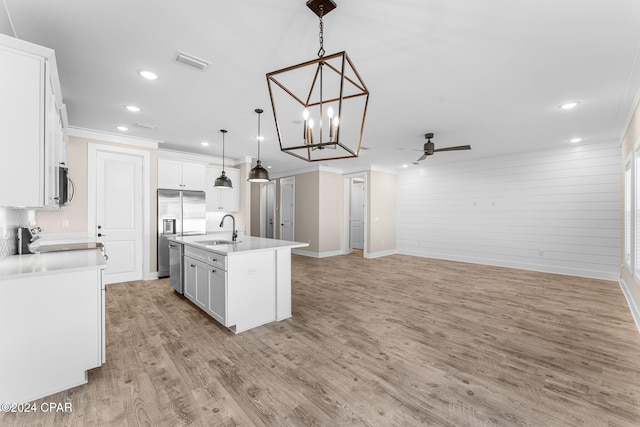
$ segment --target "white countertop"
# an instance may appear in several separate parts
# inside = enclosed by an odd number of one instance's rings
[[[255,251],[261,251],[278,249],[307,247],[308,243],[271,239],[248,236],[238,236],[238,243],[225,245],[207,245],[199,242],[209,240],[232,240],[228,235],[223,237],[218,233],[190,236],[170,237],[169,240],[179,243],[218,253],[225,255],[230,255]]]
[[[86,250],[57,252],[37,254],[16,255],[10,256],[0,260],[0,281],[15,279],[29,275],[43,275],[85,270],[92,269],[102,269],[106,268],[107,263],[101,250],[95,249],[93,250]]]

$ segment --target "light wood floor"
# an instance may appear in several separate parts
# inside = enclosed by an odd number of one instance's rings
[[[345,425],[393,426],[437,425],[441,426],[640,426],[640,337],[618,285],[612,282],[396,255],[372,260],[350,255],[321,259],[293,256],[293,318],[234,335],[173,292],[166,280],[117,284],[107,287],[107,365],[90,372],[88,384],[43,399],[38,402],[72,402],[72,414],[0,414],[0,426],[125,425],[277,426],[282,425],[340,426]]]

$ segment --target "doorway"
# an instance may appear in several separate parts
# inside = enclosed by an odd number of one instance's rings
[[[364,183],[364,179],[360,178],[353,178],[351,181],[351,199],[350,208],[351,212],[350,221],[351,249],[364,249]]]
[[[260,237],[275,238],[276,231],[275,227],[276,221],[276,189],[274,181],[261,185],[261,194],[260,192],[261,206],[260,210],[261,214],[260,229]]]
[[[367,176],[366,172],[360,172],[343,176],[344,190],[344,221],[343,254],[350,254],[355,250],[357,254],[362,254],[363,257],[367,257],[367,223],[366,219],[367,213]]]
[[[280,240],[294,241],[295,215],[295,177],[280,179]]]

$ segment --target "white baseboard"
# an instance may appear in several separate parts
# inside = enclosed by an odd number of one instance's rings
[[[343,255],[343,252],[339,250],[337,251],[317,252],[309,251],[298,249],[292,249],[292,253],[305,256],[316,258],[322,258]]]
[[[144,279],[142,280],[157,280],[158,278],[158,272],[148,272],[144,274]]]
[[[621,276],[619,282],[620,287],[626,299],[636,326],[640,333],[640,311],[630,292],[627,284]]]
[[[611,271],[591,270],[530,263],[505,261],[501,260],[478,258],[474,257],[456,256],[448,254],[432,253],[427,253],[401,249],[396,253],[407,255],[446,260],[502,267],[519,269],[542,272],[575,276],[607,280],[618,281],[619,277],[619,271]]]
[[[370,253],[365,252],[364,254],[364,258],[371,259],[387,256],[392,255],[398,254],[398,251],[395,249],[391,250],[375,252],[368,252]]]

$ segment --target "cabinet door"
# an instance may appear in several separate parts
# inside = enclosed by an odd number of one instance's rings
[[[211,167],[207,167],[206,170],[205,186],[206,198],[206,208],[207,212],[215,212],[220,211],[220,190],[213,187],[215,180],[220,174],[220,169]]]
[[[59,127],[59,114],[56,102],[56,96],[51,82],[48,77],[46,81],[45,102],[45,130],[44,153],[45,165],[44,188],[44,207],[59,208],[58,173],[58,161],[57,156],[58,152],[57,143],[60,141],[57,135]]]
[[[216,167],[207,168],[206,182],[207,182],[206,190],[207,212],[238,212],[239,210],[240,174],[239,169],[229,168],[225,170],[225,174],[229,177],[232,182],[233,188],[229,189],[218,189],[213,187],[216,178],[221,175],[222,168]]]
[[[209,302],[207,311],[212,317],[225,326],[229,326],[226,321],[227,305],[226,278],[226,271],[219,269],[210,267],[208,271],[208,281],[210,289],[209,292]]]
[[[229,169],[225,171],[227,176],[232,180],[233,188],[220,190],[220,202],[221,210],[225,212],[237,212],[240,210],[239,208],[240,171],[236,169]]]
[[[196,286],[195,303],[201,308],[207,312],[209,301],[209,281],[208,274],[209,266],[203,263],[199,262],[195,262],[196,266]]]
[[[168,159],[158,158],[158,189],[171,189],[182,190],[182,165],[180,161]]]
[[[192,163],[182,163],[182,189],[186,190],[197,191],[204,191],[205,187],[205,183],[206,167],[204,164]]]
[[[184,256],[184,266],[183,270],[184,278],[184,295],[192,301],[195,301],[197,282],[197,261],[191,258]]]
[[[0,60],[2,77],[0,81],[0,115],[2,122],[0,129],[0,141],[11,147],[10,153],[4,151],[0,165],[0,180],[3,184],[0,188],[0,202],[4,206],[24,206],[35,207],[43,204],[43,175],[45,168],[43,152],[44,134],[44,108],[43,104],[45,93],[45,58],[0,45]]]

